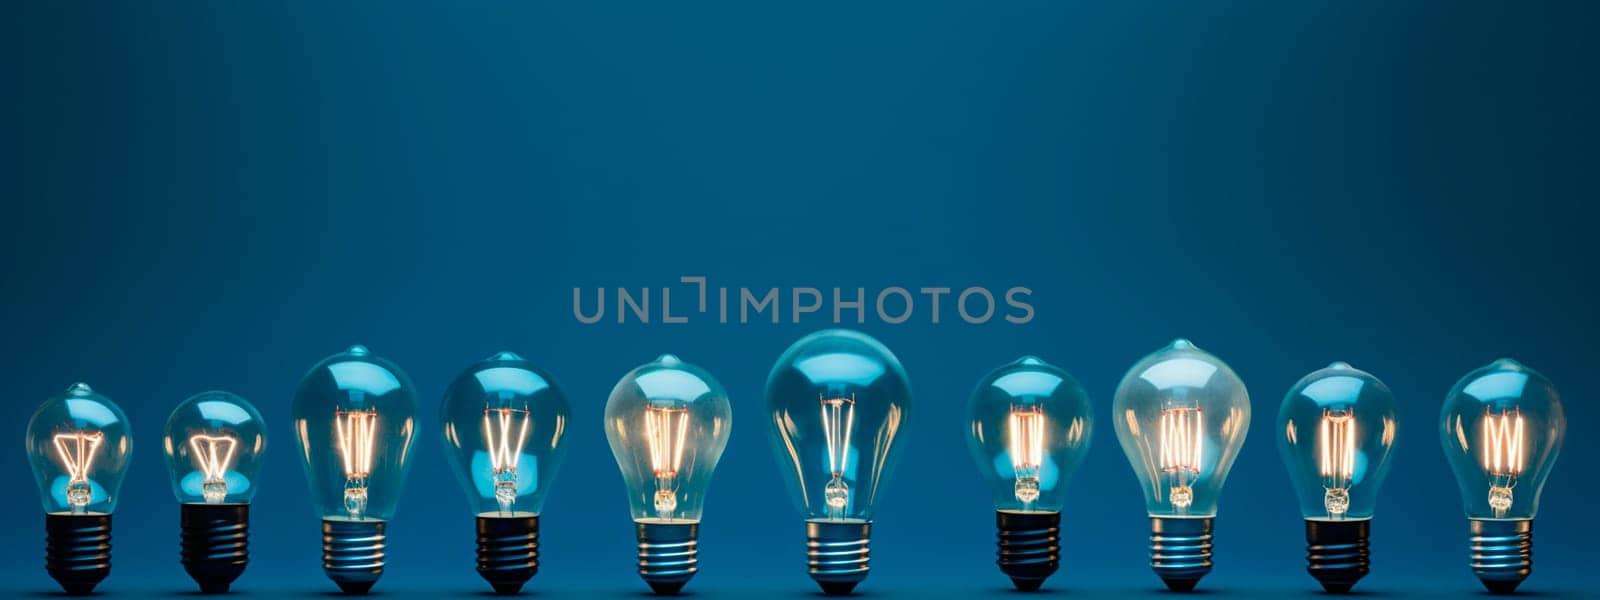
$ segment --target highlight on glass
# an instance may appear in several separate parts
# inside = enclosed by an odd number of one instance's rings
[[[46,570],[69,595],[88,595],[109,574],[112,515],[117,505],[118,493],[131,458],[132,436],[125,413],[110,399],[93,391],[86,383],[76,383],[60,394],[48,398],[33,414],[26,427],[26,449],[46,516]]]
[[[834,329],[809,334],[789,347],[779,358],[767,379],[766,398],[772,426],[771,437],[780,469],[792,475],[786,478],[793,502],[806,519],[809,573],[827,594],[847,594],[867,576],[869,556],[868,544],[879,488],[897,464],[902,444],[897,444],[909,419],[911,399],[909,381],[899,361],[888,348],[870,336],[852,330]]]
[[[543,507],[566,452],[569,406],[565,394],[548,374],[513,352],[501,352],[466,368],[451,382],[440,408],[441,430],[444,450],[476,520],[477,572],[499,594],[517,593],[538,571],[538,526]]]
[[[968,443],[971,454],[990,487],[996,512],[999,566],[1019,590],[1036,591],[1059,566],[1061,512],[1067,500],[1067,483],[1088,452],[1093,430],[1093,413],[1087,393],[1069,373],[1036,357],[1027,356],[995,369],[979,381],[968,403],[969,422]]]
[[[357,344],[316,364],[301,381],[295,393],[292,411],[293,425],[315,509],[322,518],[324,572],[347,594],[366,594],[382,575],[386,550],[386,528],[393,516],[409,469],[410,450],[416,434],[416,402],[414,384],[398,366]]]
[[[731,433],[731,407],[727,392],[713,376],[701,368],[669,354],[629,371],[612,389],[605,408],[605,432],[625,484],[638,541],[637,565],[640,575],[657,594],[676,594],[698,571],[698,535],[707,489]]]
[[[1152,522],[1150,549],[1152,569],[1171,590],[1189,592],[1212,567],[1212,525],[1221,489],[1244,442],[1250,421],[1250,406],[1246,386],[1226,363],[1182,338],[1136,362],[1117,387],[1112,413],[1116,433],[1144,492],[1146,508]]]
[[[1303,377],[1287,393],[1278,414],[1278,446],[1297,494],[1306,529],[1308,571],[1330,593],[1346,593],[1370,571],[1369,535],[1379,489],[1386,475],[1397,432],[1396,404],[1390,389],[1374,376],[1340,361]]]
[[[208,391],[189,398],[175,408],[167,420],[163,438],[163,449],[174,493],[180,505],[180,559],[186,571],[206,594],[226,592],[248,564],[249,506],[257,492],[262,459],[266,446],[265,424],[256,408],[240,396],[222,391]]]
[[[1566,432],[1566,420],[1560,395],[1547,377],[1508,357],[1466,374],[1449,393],[1441,409],[1440,434],[1445,454],[1457,480],[1469,524],[1470,561],[1473,571],[1491,593],[1511,593],[1532,573],[1532,522],[1538,510],[1540,495],[1558,457]]]

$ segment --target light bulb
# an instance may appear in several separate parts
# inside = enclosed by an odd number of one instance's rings
[[[443,446],[476,518],[477,548],[477,570],[498,594],[515,593],[538,572],[538,518],[565,453],[565,439],[569,410],[565,395],[549,376],[513,352],[502,352],[466,368],[449,386],[440,410]]]
[[[266,447],[265,426],[259,412],[246,400],[229,392],[209,391],[190,397],[173,410],[167,422],[163,440],[166,462],[180,509],[182,564],[204,593],[226,592],[231,584],[244,570],[248,561],[249,506],[257,491],[262,455]]]
[[[1057,570],[1059,561],[1059,524],[1069,479],[1087,453],[1092,436],[1093,418],[1088,396],[1079,383],[1069,373],[1029,355],[993,370],[979,382],[969,401],[970,428],[968,442],[974,460],[989,483],[995,505],[998,534],[998,565],[1020,591],[1037,590],[1046,578]]]
[[[386,524],[393,516],[406,477],[415,428],[416,399],[410,378],[397,366],[358,345],[318,362],[297,386],[293,406],[294,432],[301,451],[314,507],[322,517],[324,571],[345,593],[365,594],[383,573]]]
[[[1469,522],[1472,568],[1488,590],[1494,593],[1511,593],[1531,572],[1531,526],[1538,507],[1540,493],[1554,465],[1565,436],[1566,422],[1559,394],[1547,378],[1512,359],[1502,359],[1466,374],[1454,387],[1445,400],[1440,416],[1441,442],[1457,480]]]
[[[731,432],[731,408],[726,391],[710,373],[669,354],[629,371],[612,389],[605,410],[605,431],[628,491],[631,514],[637,526],[639,574],[657,594],[676,594],[698,570],[697,535],[707,488]]]
[[[1392,393],[1378,378],[1340,361],[1303,377],[1288,391],[1278,415],[1279,449],[1298,497],[1306,528],[1308,571],[1328,592],[1347,593],[1369,570],[1369,532],[1379,489],[1386,474],[1396,434],[1397,415]]]
[[[1212,527],[1222,486],[1246,436],[1250,419],[1250,405],[1245,385],[1224,362],[1181,338],[1137,362],[1118,385],[1112,414],[1116,432],[1143,489],[1147,511],[1152,520],[1151,567],[1173,591],[1190,591],[1212,567]]]
[[[130,462],[132,437],[126,415],[118,406],[83,383],[75,383],[63,393],[49,398],[35,411],[28,424],[26,438],[27,451],[46,514],[47,544],[46,569],[69,595],[86,595],[110,573],[111,516],[115,509],[118,491]]]
[[[789,470],[794,477],[787,479],[792,499],[806,519],[809,574],[827,594],[847,594],[868,575],[870,527],[880,486],[897,463],[900,446],[895,443],[908,421],[911,398],[909,382],[899,360],[881,343],[867,335],[849,330],[835,329],[809,334],[789,347],[775,363],[766,385],[766,401],[772,420],[772,439],[780,470]]]

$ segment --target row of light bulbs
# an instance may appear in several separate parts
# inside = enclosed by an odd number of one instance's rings
[[[803,337],[784,352],[768,376],[766,397],[778,461],[806,523],[809,573],[827,594],[847,594],[868,574],[868,540],[878,489],[896,463],[911,404],[909,381],[899,361],[882,343],[858,331],[826,330]],[[1151,566],[1170,589],[1189,590],[1211,569],[1212,525],[1221,488],[1246,437],[1252,412],[1244,384],[1222,360],[1180,339],[1135,363],[1117,388],[1112,414],[1117,435],[1142,485],[1151,522]],[[325,573],[346,593],[366,593],[384,571],[384,533],[403,486],[415,433],[415,388],[401,368],[358,345],[316,364],[294,394],[293,427],[316,508],[323,515]],[[569,404],[550,376],[513,353],[500,353],[468,368],[450,384],[441,410],[442,434],[455,472],[477,509],[477,571],[500,593],[516,593],[537,571],[539,513],[564,454]],[[725,389],[705,370],[667,354],[626,374],[615,386],[605,408],[605,430],[627,488],[639,537],[639,573],[656,593],[675,594],[697,572],[697,528],[710,478],[728,440],[732,413]],[[1511,592],[1531,571],[1531,520],[1565,434],[1561,399],[1547,378],[1510,359],[1469,372],[1446,397],[1440,418],[1441,440],[1457,477],[1470,523],[1472,567],[1490,592]],[[1020,590],[1035,590],[1058,568],[1058,528],[1067,482],[1086,453],[1094,430],[1090,399],[1072,375],[1035,357],[1025,357],[988,373],[970,397],[970,452],[989,482],[997,511],[1000,568]],[[1346,592],[1368,572],[1368,529],[1398,426],[1392,393],[1376,378],[1343,362],[1306,375],[1289,391],[1279,411],[1279,445],[1305,514],[1309,572],[1329,591]],[[89,593],[109,572],[111,515],[131,451],[127,418],[111,400],[80,383],[42,404],[30,421],[26,442],[47,515],[47,571],[70,593]],[[184,401],[168,419],[163,447],[182,512],[181,561],[204,592],[225,591],[247,564],[248,512],[266,440],[261,416],[246,400],[227,392],[206,392]]]

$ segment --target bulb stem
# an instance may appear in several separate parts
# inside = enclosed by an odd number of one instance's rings
[[[497,594],[515,594],[537,573],[539,552],[539,516],[526,514],[510,516],[478,516],[476,521],[477,543],[477,571],[484,580],[488,582]]]
[[[639,574],[655,593],[663,595],[676,595],[698,571],[698,523],[642,523],[636,523],[638,542],[638,560]]]
[[[232,582],[242,574],[248,562],[249,504],[186,504],[180,504],[180,559],[186,571],[205,593],[226,593]]]
[[[383,573],[386,543],[386,521],[375,519],[356,521],[336,519],[324,519],[322,523],[323,539],[323,564],[326,575],[339,586],[344,593],[354,595],[367,594]]]
[[[1172,591],[1192,591],[1200,579],[1212,570],[1212,537],[1213,518],[1152,517],[1152,532],[1150,538],[1150,563],[1153,570]]]
[[[46,514],[46,568],[51,577],[57,581],[68,595],[88,595],[109,574],[111,563],[111,514]]]
[[[867,521],[838,522],[809,519],[806,523],[808,568],[811,577],[827,595],[848,595],[868,574],[870,557],[869,540],[871,523]]]
[[[1330,521],[1306,519],[1305,524],[1307,547],[1307,571],[1330,593],[1348,593],[1358,581],[1369,573],[1370,562],[1369,541],[1371,519]]]
[[[998,510],[996,516],[998,535],[997,563],[1004,574],[1010,577],[1015,587],[1022,591],[1034,591],[1039,589],[1046,578],[1058,570],[1059,562],[1060,539],[1059,534],[1060,512],[1025,512]]]
[[[1510,594],[1532,573],[1532,519],[1513,520],[1469,519],[1469,539],[1472,569],[1489,592],[1496,594]]]

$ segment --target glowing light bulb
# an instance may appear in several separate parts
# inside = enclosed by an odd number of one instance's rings
[[[1112,413],[1116,432],[1145,493],[1147,511],[1152,520],[1151,567],[1172,591],[1189,591],[1211,569],[1212,527],[1220,491],[1248,431],[1250,408],[1246,387],[1228,365],[1183,338],[1137,362],[1118,385]]]
[[[1059,524],[1069,479],[1088,452],[1094,420],[1086,392],[1070,374],[1031,355],[998,368],[980,380],[969,401],[969,447],[976,464],[989,483],[994,500],[998,533],[998,565],[1019,590],[1036,590],[1059,566]]]
[[[773,425],[772,438],[780,468],[795,475],[788,480],[792,500],[807,520],[809,573],[828,595],[848,593],[868,574],[868,540],[879,487],[898,461],[899,445],[895,444],[910,415],[910,384],[898,359],[877,340],[856,331],[833,329],[810,334],[788,348],[773,367],[766,386],[766,398]]]
[[[1502,359],[1466,374],[1453,388],[1443,404],[1440,421],[1442,445],[1457,479],[1469,521],[1472,568],[1486,588],[1493,593],[1511,593],[1531,572],[1531,525],[1537,512],[1540,493],[1554,465],[1565,437],[1566,421],[1560,396],[1548,378],[1513,360]]]
[[[1347,593],[1369,570],[1369,537],[1378,491],[1387,472],[1390,455],[1396,436],[1397,418],[1394,398],[1388,387],[1372,375],[1340,361],[1305,376],[1288,391],[1278,415],[1279,449],[1297,493],[1306,528],[1308,571],[1328,592]]]
[[[639,574],[657,594],[676,594],[698,570],[698,532],[706,492],[731,430],[731,406],[726,392],[718,381],[707,372],[672,355],[664,355],[627,373],[613,388],[605,409],[606,435],[627,488],[631,512],[637,528]]]
[[[111,517],[116,507],[117,495],[131,457],[131,435],[125,413],[111,400],[92,391],[86,384],[77,383],[61,394],[48,398],[33,414],[26,429],[26,447],[46,515],[47,543],[46,570],[69,595],[89,594],[109,574]]]
[[[538,572],[538,530],[540,514],[564,456],[569,407],[565,395],[549,375],[515,353],[501,352],[466,368],[450,384],[440,409],[442,438],[445,451],[477,522],[477,571],[498,594],[516,593]]]
[[[408,469],[411,445],[414,440],[416,401],[412,381],[399,367],[358,345],[318,362],[301,381],[294,395],[293,424],[315,508],[322,515],[324,572],[346,593],[360,594],[368,592],[383,572],[387,522],[392,519]]]
[[[198,394],[179,404],[169,416],[163,438],[163,447],[174,493],[180,503],[181,559],[186,570],[205,593],[224,593],[248,564],[249,506],[256,493],[262,456],[266,448],[265,426],[258,411],[244,399],[228,392],[212,391]]]

